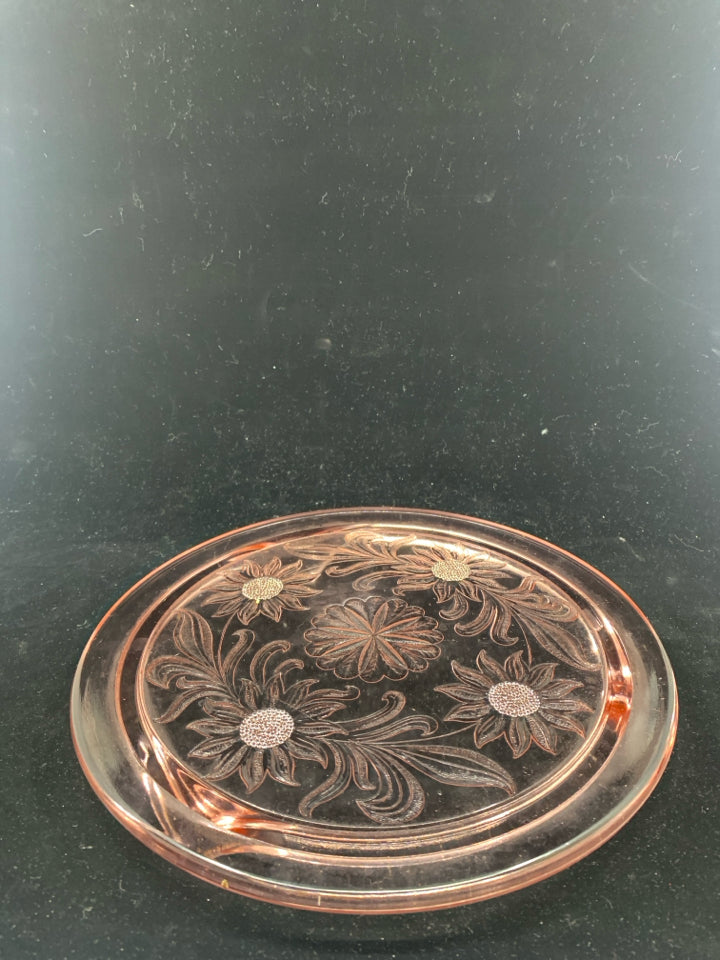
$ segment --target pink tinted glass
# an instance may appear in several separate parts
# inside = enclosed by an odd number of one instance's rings
[[[649,796],[670,757],[677,720],[676,690],[668,659],[648,621],[624,593],[593,568],[555,546],[495,523],[430,511],[369,508],[312,513],[268,521],[220,536],[166,563],[130,590],[99,624],[79,663],[72,698],[72,726],[78,756],[95,791],[116,817],[145,844],[182,868],[221,887],[275,903],[316,910],[365,913],[405,912],[446,907],[492,897],[541,880],[589,854],[618,830]]]

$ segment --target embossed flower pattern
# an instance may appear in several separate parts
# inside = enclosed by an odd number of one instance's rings
[[[489,577],[496,578],[502,569],[502,563],[486,554],[463,552],[442,547],[416,546],[413,552],[398,555],[397,571],[399,576],[393,592],[402,593],[431,589],[441,607],[440,614],[443,618],[454,621],[464,616],[468,611],[470,602],[479,602],[483,600],[482,588],[487,586]]]
[[[359,690],[353,686],[332,689],[320,686],[316,678],[304,676],[291,682],[290,675],[306,668],[302,660],[291,656],[293,644],[279,639],[262,644],[246,664],[258,640],[253,630],[237,630],[230,645],[216,639],[210,623],[193,609],[180,609],[172,624],[172,652],[150,660],[146,676],[149,683],[168,692],[172,700],[155,722],[171,725],[190,709],[202,716],[180,724],[203,738],[186,752],[187,760],[200,761],[204,779],[217,782],[238,776],[248,794],[252,794],[268,779],[290,787],[302,787],[303,775],[296,776],[296,762],[312,761],[322,767],[321,779],[299,801],[298,812],[311,818],[316,808],[340,797],[349,790],[355,791],[355,805],[366,818],[378,823],[405,823],[418,817],[425,807],[426,793],[416,773],[438,783],[460,787],[492,789],[511,794],[516,790],[512,776],[498,763],[476,751],[432,741],[438,726],[436,719],[414,711],[405,713],[406,697],[397,691],[384,692],[380,709],[350,719],[333,716],[359,697]]]
[[[430,544],[412,538],[375,540],[354,531],[341,542],[292,546],[303,559],[242,559],[218,571],[212,587],[202,592],[200,604],[225,621],[219,631],[197,608],[181,607],[172,622],[172,654],[152,658],[146,674],[150,684],[166,691],[157,724],[177,723],[202,738],[183,750],[207,781],[239,781],[250,795],[268,781],[306,790],[297,805],[300,815],[312,817],[317,806],[333,804],[347,793],[363,816],[377,823],[407,823],[420,815],[429,799],[422,778],[450,786],[495,789],[511,794],[516,788],[512,775],[482,749],[489,743],[504,738],[517,760],[534,744],[547,754],[558,753],[561,731],[584,737],[583,716],[592,709],[571,694],[584,686],[579,680],[554,678],[558,666],[594,670],[576,638],[563,625],[579,618],[573,603],[541,587],[532,573],[520,576],[500,558],[458,545]],[[469,639],[483,634],[483,641],[508,646],[523,643],[525,649],[498,663],[483,650],[471,669],[454,659],[451,666],[456,682],[428,686],[456,701],[441,728],[437,718],[408,705],[406,694],[387,686],[423,672],[451,646],[458,656]],[[349,598],[328,605],[322,596],[327,579],[354,576]],[[449,642],[438,620],[414,599],[433,592],[440,616],[455,623]],[[283,621],[283,612],[308,610],[303,627]],[[563,662],[534,663],[534,646]],[[357,680],[363,689],[345,684],[326,686],[330,672],[341,681]],[[271,621],[257,634],[245,627],[258,617]],[[370,688],[379,683],[380,707]],[[447,677],[447,661],[437,668]],[[473,606],[472,619],[460,622]]]
[[[452,670],[459,683],[437,686],[436,690],[458,701],[459,705],[448,712],[444,720],[474,724],[475,746],[480,749],[493,740],[504,737],[516,759],[525,754],[533,742],[547,753],[556,754],[558,749],[558,731],[567,731],[583,737],[586,731],[577,717],[592,711],[585,703],[568,695],[584,686],[580,681],[555,679],[557,663],[540,663],[529,666],[521,652],[516,653],[507,658],[502,666],[482,650],[476,660],[477,669],[468,668],[453,660]]]
[[[395,595],[431,590],[442,607],[440,614],[444,619],[457,620],[468,612],[470,602],[480,602],[483,598],[482,588],[498,586],[506,577],[503,561],[487,553],[443,546],[417,543],[413,537],[396,539],[371,538],[361,531],[347,534],[341,545],[331,547],[323,544],[300,544],[295,548],[301,556],[327,562],[326,572],[330,577],[354,576],[353,585],[357,591],[373,590],[390,579],[395,581],[392,591]]]
[[[251,631],[239,631],[234,647],[223,658],[218,655],[209,624],[193,611],[184,611],[175,624],[174,639],[178,654],[159,658],[153,661],[148,671],[148,680],[154,685],[178,691],[172,705],[158,721],[165,723],[175,719],[194,702],[199,702],[204,716],[186,725],[204,738],[188,752],[188,757],[209,762],[203,774],[210,781],[222,780],[237,773],[250,794],[269,777],[277,782],[291,786],[300,786],[295,777],[295,760],[312,760],[325,765],[328,759],[320,744],[323,738],[338,732],[338,727],[328,718],[360,695],[356,687],[321,688],[317,680],[304,678],[290,683],[289,674],[303,668],[302,660],[284,657],[291,649],[289,642],[278,640],[261,646],[251,660],[247,676],[239,676],[238,667],[255,640]]]
[[[300,543],[293,546],[293,552],[305,558],[324,564],[324,573],[331,578],[353,577],[352,586],[358,592],[374,591],[393,580],[390,590],[398,597],[413,593],[432,592],[438,602],[440,618],[454,622],[454,633],[460,637],[486,636],[499,646],[514,646],[532,633],[541,647],[558,660],[585,671],[597,671],[600,663],[588,652],[573,626],[579,619],[579,611],[571,598],[561,595],[528,570],[522,574],[498,554],[451,545],[425,542],[414,537],[396,538],[370,535],[360,530],[347,533],[341,543]]]
[[[292,786],[301,786],[295,777],[295,760],[312,760],[324,764],[326,760],[318,739],[336,732],[336,726],[326,718],[345,705],[343,701],[354,698],[358,692],[324,689],[308,690],[307,683],[299,681],[283,689],[282,664],[266,685],[253,679],[244,683],[236,701],[226,702],[206,701],[204,711],[207,717],[187,725],[205,738],[189,752],[188,756],[212,761],[204,775],[210,780],[222,780],[236,772],[249,792],[253,793],[268,776],[277,782]]]
[[[443,635],[434,619],[426,615],[420,607],[411,606],[402,599],[372,596],[365,599],[354,597],[341,604],[331,605],[320,615],[312,619],[312,628],[305,632],[306,650],[322,670],[333,670],[340,679],[358,678],[370,684],[387,677],[396,680],[404,679],[411,672],[420,672],[426,669],[429,662],[438,658]]]
[[[284,565],[279,558],[275,557],[263,565],[248,561],[238,568],[224,575],[224,579],[207,598],[207,603],[216,606],[215,616],[237,617],[241,624],[248,625],[258,616],[264,616],[276,622],[280,621],[284,610],[302,610],[307,609],[302,600],[321,592],[308,585],[316,579],[316,572],[303,570],[302,560]]]

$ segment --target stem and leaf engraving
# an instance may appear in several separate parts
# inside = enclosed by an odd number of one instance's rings
[[[362,794],[354,802],[363,815],[377,824],[397,824],[415,820],[426,806],[426,791],[416,774],[441,784],[490,789],[511,795],[515,789],[513,779],[501,765],[477,751],[427,741],[439,728],[434,717],[406,712],[406,696],[396,691],[385,692],[379,710],[347,720],[335,717],[360,695],[357,687],[325,688],[314,678],[292,678],[306,667],[301,658],[289,656],[292,644],[280,639],[255,647],[257,639],[252,630],[236,630],[226,653],[222,648],[228,641],[216,641],[210,623],[195,610],[183,609],[176,614],[171,635],[176,652],[151,659],[145,676],[150,684],[172,693],[172,701],[155,722],[168,725],[195,704],[202,715],[185,725],[202,738],[188,753],[188,759],[200,761],[205,779],[219,781],[237,775],[251,794],[268,779],[289,787],[301,787],[297,762],[317,763],[328,775],[299,800],[299,814],[309,817],[321,805],[340,797],[353,786]]]
[[[417,544],[414,537],[383,539],[359,530],[346,534],[342,543],[297,543],[292,550],[304,558],[325,563],[324,573],[332,578],[353,577],[352,587],[361,593],[373,590],[389,580],[393,580],[392,593],[397,596],[424,591],[433,591],[442,619],[454,622],[455,633],[461,637],[487,636],[494,644],[507,647],[522,643],[532,657],[530,636],[548,653],[567,664],[584,671],[596,671],[600,665],[586,656],[580,643],[569,627],[579,619],[579,611],[573,601],[548,590],[541,578],[530,575],[521,576],[499,558],[483,552],[457,547]],[[470,619],[460,623],[470,612]]]
[[[517,791],[527,774],[513,763],[533,749],[534,758],[555,755],[569,738],[584,738],[591,708],[579,694],[598,687],[593,678],[587,686],[576,674],[596,672],[600,666],[583,637],[580,611],[573,601],[541,576],[481,549],[353,530],[340,537],[308,538],[265,553],[262,560],[246,556],[228,563],[163,626],[145,670],[153,723],[165,726],[182,759],[204,780],[250,796],[271,784],[297,791],[297,814],[308,819],[326,805],[326,816],[346,818],[349,810],[378,825],[406,824],[448,802],[441,786],[486,790],[489,804]],[[334,586],[332,603],[323,596],[332,580],[353,578],[345,595]],[[423,699],[422,711],[412,702],[415,689]],[[488,650],[505,650],[499,662]],[[407,683],[405,693],[389,687]]]

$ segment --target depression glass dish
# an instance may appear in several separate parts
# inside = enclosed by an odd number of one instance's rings
[[[494,523],[437,512],[382,507],[318,512],[267,521],[217,537],[171,560],[138,583],[105,616],[81,657],[72,694],[72,727],[77,753],[92,787],[114,815],[150,848],[191,873],[232,891],[288,906],[339,912],[390,913],[447,907],[499,895],[543,879],[593,851],[632,817],[657,783],[672,750],[677,718],[675,685],[668,660],[649,622],[627,596],[600,573],[558,547]]]

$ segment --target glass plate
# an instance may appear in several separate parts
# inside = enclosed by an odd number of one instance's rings
[[[140,581],[112,608],[95,631],[79,663],[72,695],[72,729],[78,756],[91,785],[112,813],[147,846],[182,868],[223,888],[287,906],[338,912],[387,913],[443,908],[495,896],[541,880],[589,854],[618,830],[649,796],[670,757],[677,721],[676,687],[665,652],[648,621],[624,593],[593,568],[559,548],[499,524],[437,512],[384,507],[318,512],[276,519],[224,534],[176,557]]]

